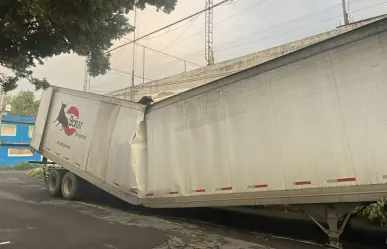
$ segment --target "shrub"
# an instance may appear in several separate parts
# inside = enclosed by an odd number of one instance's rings
[[[387,226],[387,211],[386,211],[384,206],[387,205],[387,199],[385,198],[384,198],[368,206],[361,211],[360,215],[368,219],[373,222],[378,223],[382,226]]]

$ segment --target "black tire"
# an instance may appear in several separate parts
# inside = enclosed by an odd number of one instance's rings
[[[61,188],[61,192],[64,199],[69,200],[73,200],[79,198],[81,195],[81,183],[82,179],[70,172],[67,172],[64,176],[62,181]]]
[[[63,177],[65,172],[62,170],[52,170],[49,174],[47,181],[47,190],[50,196],[55,197],[57,197],[61,195],[61,186]]]

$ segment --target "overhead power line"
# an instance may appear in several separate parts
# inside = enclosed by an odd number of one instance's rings
[[[140,46],[149,50],[153,51],[157,53],[162,54],[169,57],[183,61],[188,63],[199,67],[203,67],[203,66],[193,62],[191,62],[179,57],[166,53],[159,50],[154,49],[144,45],[137,43],[135,44],[139,46]],[[133,41],[127,38],[125,38],[123,39],[130,41],[128,42],[132,42]]]
[[[377,7],[379,6],[387,3],[387,1],[382,1],[382,2],[371,5],[367,5],[365,8],[356,10],[350,12],[351,14],[364,11],[365,10],[372,8]]]
[[[200,17],[201,14],[198,15],[190,21],[190,23],[188,27],[176,38],[168,45],[162,49],[158,51],[164,51],[175,44],[192,26],[196,20],[197,20],[199,16]],[[148,57],[148,59],[153,57],[152,55]],[[154,38],[153,36],[152,38]]]
[[[158,85],[159,86],[163,86],[179,84],[198,80],[211,79],[219,77],[224,77],[236,72],[238,71],[234,71],[232,72],[214,74],[203,76],[194,77],[182,80],[177,80],[162,84]],[[360,9],[355,10],[351,12],[351,13],[363,11],[372,8],[377,7],[383,4],[386,4],[387,2],[386,0],[382,0],[374,4],[370,4],[365,7],[364,6]],[[269,35],[269,36],[258,39],[244,43],[245,44],[240,44],[234,47],[244,46],[243,45],[263,40],[274,36],[276,35]],[[314,25],[313,23],[308,23],[308,24],[288,30],[284,31],[284,33],[287,33],[304,28],[307,26]],[[321,20],[317,23],[319,23],[335,19],[336,18],[342,16],[340,15],[342,14],[338,13],[336,15],[328,17],[328,18]],[[291,22],[302,19],[307,16],[312,16],[317,13],[314,13],[301,17],[291,20]],[[325,11],[334,9],[336,7],[341,7],[341,5],[335,5],[330,7],[323,10],[325,13]],[[363,0],[356,0],[358,1],[353,1],[353,3],[357,3],[365,1]],[[218,51],[235,48],[233,47],[230,47],[219,50]],[[284,25],[285,23],[277,25],[274,27],[279,27]],[[116,91],[110,93],[114,93],[119,91],[121,90]],[[257,32],[256,33],[262,32],[262,30]],[[321,12],[323,11],[319,11],[317,12]]]
[[[234,46],[229,46],[219,49],[216,50],[216,52],[226,51],[253,43],[265,40],[274,37],[279,34],[272,34],[261,38],[255,39],[238,44]],[[285,34],[298,30],[314,25],[325,22],[333,20],[342,16],[341,14],[337,14],[337,15],[321,20],[315,23],[308,23],[302,26],[300,26],[284,31],[281,32],[281,34]],[[368,6],[359,10],[353,11],[351,13],[359,12],[362,11],[385,4],[387,3],[387,1],[383,1],[383,2]]]
[[[156,36],[150,37],[144,40],[148,40],[162,36],[179,29],[184,26],[188,25],[189,23],[190,27],[183,31],[183,32],[179,37],[174,40],[178,40],[192,25],[194,21],[195,22],[200,15],[199,15],[194,18],[193,18],[186,23],[183,24],[174,29],[166,31],[166,32]],[[230,2],[226,4],[226,3],[221,6],[226,6],[234,4],[245,0],[232,1],[234,0],[229,0]],[[257,3],[259,4],[268,0],[262,0],[264,1]],[[204,30],[200,32],[200,33],[204,32]],[[256,4],[252,6],[252,7],[257,5]],[[242,13],[237,14],[238,15]]]
[[[244,13],[245,12],[253,10],[253,8],[254,8],[262,4],[268,0],[262,0],[238,12],[231,16],[221,20],[216,23],[221,23],[234,18],[237,16],[238,16]],[[229,3],[231,4],[238,3],[236,2],[231,2],[233,3]]]
[[[305,22],[310,20],[314,18],[319,14],[325,13],[334,9],[338,9],[342,6],[340,4],[336,4],[315,12],[305,15],[289,20],[286,22],[275,25],[268,28],[255,31],[246,35],[240,36],[236,38],[226,42],[216,44],[216,46],[220,46],[221,47],[227,44],[233,43],[240,40],[246,41],[247,40],[253,36],[271,31],[278,28],[284,27],[290,25],[288,24],[296,23],[299,21]],[[258,3],[251,6],[250,7],[239,12],[216,23],[221,23],[225,21],[229,20],[248,10],[249,10],[256,6],[265,2],[267,0],[263,0]],[[192,35],[187,37],[179,42],[174,45],[176,45],[186,40],[203,32],[203,30]],[[200,49],[183,55],[186,56],[193,54],[197,55],[199,52],[203,53],[203,49]],[[219,52],[219,49],[214,50]]]
[[[184,79],[180,80],[172,81],[158,85],[156,86],[167,86],[190,82],[194,81],[210,79],[225,77],[230,75],[234,73],[240,72],[240,70],[236,70],[232,71],[223,73],[217,73],[204,76],[201,76]],[[129,88],[125,88],[123,89],[119,89],[108,93],[111,94],[120,94],[120,92],[129,90],[127,89]],[[148,86],[142,86],[145,87],[150,87]]]
[[[226,18],[219,21],[218,21],[213,22],[219,24],[232,19],[238,16],[247,11],[251,11],[254,8],[267,1],[268,0],[263,0],[259,2],[254,4],[243,10],[231,16]],[[175,39],[176,40],[162,50],[164,50],[163,51],[171,47],[181,43],[193,37],[203,33],[204,31],[205,33],[205,29],[203,29],[187,37],[182,40],[177,42],[177,41],[182,35]],[[231,2],[229,4],[225,4],[221,6],[226,6],[232,4],[242,1],[243,0],[239,0],[241,1]],[[186,29],[183,33],[185,33]]]
[[[171,27],[175,25],[198,15],[206,11],[210,10],[223,4],[231,0],[224,0],[212,6],[213,7],[206,8],[200,11],[188,16],[173,23],[156,30],[140,37],[135,39],[134,40],[123,44],[109,50],[106,52],[111,52],[120,48],[128,45],[132,43],[154,34],[159,32],[167,28]]]
[[[241,36],[226,42],[215,44],[218,48],[214,50],[217,52],[221,52],[221,51],[238,47],[259,41],[265,40],[272,37],[282,34],[290,33],[291,32],[302,29],[306,27],[310,26],[324,22],[334,20],[332,19],[339,18],[342,14],[338,11],[342,8],[342,4],[337,4],[328,7],[305,15],[289,20],[286,22],[275,25],[268,28],[255,31],[246,35]],[[253,36],[260,35],[267,32],[271,32],[277,29],[286,27],[292,24],[302,24],[302,25],[282,31],[280,34],[275,34],[256,39],[254,39],[251,43],[251,39]],[[199,52],[203,53],[203,49],[197,50],[184,55],[187,58],[192,58],[197,57]],[[365,0],[354,0],[350,2],[353,7],[362,2],[365,2]],[[228,45],[236,42],[242,40],[243,42],[241,45],[231,46]],[[319,20],[316,22],[313,20],[319,17],[324,17],[322,16],[327,16],[327,19]],[[334,16],[326,14],[332,11],[337,11]],[[363,11],[367,9],[363,6],[361,10],[356,11]],[[379,0],[378,5],[380,5],[386,2],[384,0],[381,4]],[[366,6],[368,8],[376,5]],[[353,11],[348,14],[350,14],[357,12]],[[195,56],[188,56],[195,53]],[[183,42],[183,40],[179,42]]]
[[[166,32],[155,36],[149,37],[143,40],[148,40],[152,39],[165,35],[181,28],[187,25],[192,25],[191,23],[195,21],[197,17],[193,18],[187,22],[173,29],[169,30],[166,31]]]
[[[110,69],[113,71],[115,71],[120,73],[129,75],[133,76],[137,78],[143,79],[143,78],[147,80],[153,81],[153,79],[148,78],[136,75],[125,71],[113,68]]]
[[[160,50],[163,51],[164,51],[171,47],[176,45],[190,38],[199,34],[203,33],[206,30],[202,30],[194,34],[187,37],[180,41],[178,41],[186,32],[192,25],[202,13],[199,15],[198,15],[189,22],[191,22],[189,26],[176,38],[168,45],[162,49]],[[261,0],[260,2],[256,3],[241,11],[225,19],[220,20],[222,21],[213,22],[216,23],[221,23],[236,17],[237,16],[247,11],[253,10],[251,9],[261,4],[267,1],[268,0]],[[227,4],[224,4],[221,6],[225,6],[237,3],[238,2],[243,1],[241,0],[237,1],[233,1]],[[160,34],[162,35],[166,34],[165,32],[164,34]],[[152,37],[150,39],[154,38],[156,37]],[[182,25],[183,26],[186,24]],[[179,28],[181,27],[180,25]]]
[[[201,14],[197,16],[195,17],[197,18],[194,18],[190,25],[176,38],[167,46],[162,49],[162,51],[163,51],[174,45],[187,31],[191,28],[193,24],[198,18]]]

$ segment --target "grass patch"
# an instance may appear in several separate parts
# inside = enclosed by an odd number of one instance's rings
[[[42,178],[44,177],[44,173],[43,166],[38,164],[22,163],[19,164],[12,167],[0,167],[0,171],[21,171],[28,170],[28,171],[27,175],[34,178]]]
[[[16,171],[29,170],[41,167],[39,164],[22,163],[21,163],[17,165],[10,167],[12,166],[6,167],[0,167],[0,171]]]
[[[28,171],[27,175],[31,177],[39,179],[43,179],[44,177],[44,171],[43,167],[36,167],[38,168],[33,168]]]

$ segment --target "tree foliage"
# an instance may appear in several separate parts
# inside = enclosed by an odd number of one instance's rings
[[[154,6],[167,14],[174,10],[177,0],[60,0],[0,0],[0,65],[13,70],[14,76],[0,75],[0,83],[6,92],[15,89],[17,85],[17,81],[23,78],[29,80],[37,90],[48,86],[48,82],[45,78],[39,79],[34,77],[31,69],[38,64],[44,64],[44,59],[64,53],[75,53],[82,56],[88,56],[89,72],[91,76],[103,75],[110,69],[109,54],[105,53],[112,45],[113,41],[122,37],[135,29],[129,24],[127,15],[134,7],[135,1],[138,8],[143,9],[148,5]]]
[[[11,106],[11,113],[16,115],[27,116],[32,116],[36,117],[38,111],[39,105],[39,101],[35,100],[34,92],[30,91],[21,91],[18,95],[12,98],[10,102]]]

